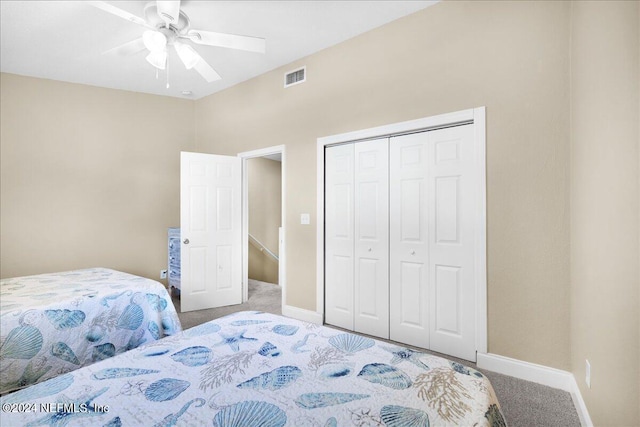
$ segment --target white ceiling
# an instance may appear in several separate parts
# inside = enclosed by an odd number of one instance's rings
[[[237,84],[434,4],[436,1],[182,1],[181,10],[189,16],[193,29],[262,37],[266,39],[266,54],[191,44],[201,56],[222,76],[222,80],[208,83],[194,70],[186,70],[174,51],[169,52],[168,67],[170,88],[166,89],[166,73],[162,70],[156,80],[156,69],[146,61],[144,52],[125,57],[102,53],[112,48],[140,37],[145,28],[79,1],[4,1],[0,2],[0,68],[2,72],[124,90],[184,98],[198,99]],[[145,1],[110,1],[116,6],[142,18]],[[183,96],[182,91],[191,91],[191,95]]]

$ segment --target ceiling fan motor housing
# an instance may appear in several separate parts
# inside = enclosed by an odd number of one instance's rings
[[[159,13],[156,2],[152,0],[152,2],[147,3],[144,9],[144,13],[146,21],[149,25],[155,28],[167,37],[168,42],[173,42],[178,35],[184,35],[188,32],[190,25],[190,18],[180,9],[178,19],[169,24],[165,21]]]

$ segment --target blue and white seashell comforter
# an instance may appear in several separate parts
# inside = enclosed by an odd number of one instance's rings
[[[66,272],[5,279],[0,282],[0,393],[22,388],[107,358],[180,331],[181,327],[176,311],[166,290],[161,284],[152,280],[104,268],[95,268]]]
[[[482,374],[475,370],[428,354],[344,332],[266,313],[240,312],[201,325],[59,377],[3,397],[0,401],[6,411],[0,414],[2,425],[33,424],[83,426],[264,426],[421,426],[448,425],[471,426],[504,426],[504,420],[491,384]]]

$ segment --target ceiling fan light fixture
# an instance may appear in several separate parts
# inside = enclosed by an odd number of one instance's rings
[[[177,53],[179,57],[185,66],[187,70],[191,69],[197,64],[200,59],[200,55],[189,45],[178,42],[174,42],[174,46]]]
[[[143,42],[145,46],[148,50],[152,52],[156,52],[163,51],[167,44],[167,39],[165,35],[157,31],[148,30],[143,33]]]
[[[163,50],[164,51],[153,51],[145,58],[150,64],[159,69],[164,70],[166,66],[167,56],[167,52]]]

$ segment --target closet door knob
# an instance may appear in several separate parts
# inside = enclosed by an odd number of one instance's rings
[[[190,242],[188,238],[187,238],[185,239],[184,239],[183,243],[185,244],[189,244]]]
[[[366,250],[369,252],[373,251],[372,250],[372,248],[370,247]]]
[[[413,255],[415,255],[415,250],[412,250],[410,254]]]

